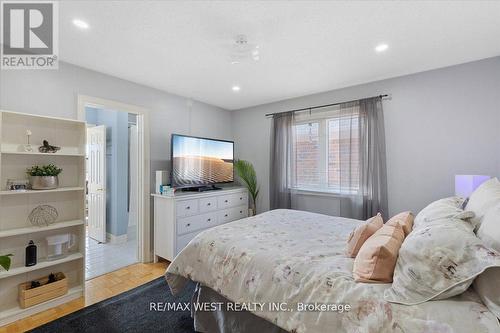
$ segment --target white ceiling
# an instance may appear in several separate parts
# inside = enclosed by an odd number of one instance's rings
[[[369,1],[306,1],[226,2],[116,1],[68,1],[60,3],[60,58],[67,62],[232,110],[348,86],[500,55],[500,1]],[[230,65],[228,48],[237,34],[247,34],[250,42],[260,45],[260,62]],[[71,23],[74,18],[82,19],[90,25],[89,30],[80,30]],[[389,44],[389,49],[381,54],[374,53],[374,46],[383,42]],[[237,94],[231,90],[232,85],[238,85],[242,88]]]

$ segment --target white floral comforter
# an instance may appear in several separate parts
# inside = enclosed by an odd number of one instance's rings
[[[206,285],[232,301],[246,304],[265,303],[261,310],[257,305],[252,311],[256,315],[265,319],[290,332],[417,332],[499,332],[500,328],[496,318],[480,301],[472,290],[448,300],[432,301],[413,306],[394,304],[384,301],[383,292],[391,285],[356,283],[351,276],[353,259],[344,256],[345,244],[348,234],[361,221],[291,210],[273,210],[259,215],[216,227],[199,234],[174,260],[167,269],[166,277],[173,294],[179,293],[189,279]],[[328,304],[330,311],[297,311],[298,306],[304,303]],[[270,311],[267,305],[274,302],[285,302],[289,311]],[[346,312],[335,311],[336,304],[349,304],[352,308]]]

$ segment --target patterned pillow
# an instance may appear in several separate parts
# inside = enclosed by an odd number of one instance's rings
[[[500,319],[500,268],[491,268],[478,276],[474,282],[474,287],[484,304]],[[489,209],[482,219],[481,225],[476,235],[489,247],[500,252],[500,204],[490,209]]]
[[[384,292],[385,299],[390,302],[408,305],[413,305],[434,299],[443,299],[463,293],[471,284],[474,278],[489,267],[500,267],[500,253],[486,247],[480,239],[476,237],[469,223],[456,218],[446,218],[429,221],[426,225],[412,231],[402,245],[394,274],[394,280],[392,286]]]
[[[470,211],[465,211],[461,208],[465,200],[466,199],[459,197],[455,196],[453,197],[445,198],[433,202],[420,211],[418,215],[415,217],[414,222],[413,228],[416,229],[426,226],[430,222],[434,220],[438,220],[448,218],[464,219],[468,219],[474,217],[474,213]]]

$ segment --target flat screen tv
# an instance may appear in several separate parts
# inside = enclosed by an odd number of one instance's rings
[[[233,160],[234,154],[234,142],[214,139],[172,134],[171,143],[171,182],[173,187],[181,188],[211,186],[215,184],[234,182]]]

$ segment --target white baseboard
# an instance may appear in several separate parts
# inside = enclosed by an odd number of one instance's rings
[[[112,244],[119,244],[126,243],[127,241],[127,234],[125,234],[117,236],[110,233],[106,233],[106,241]]]

